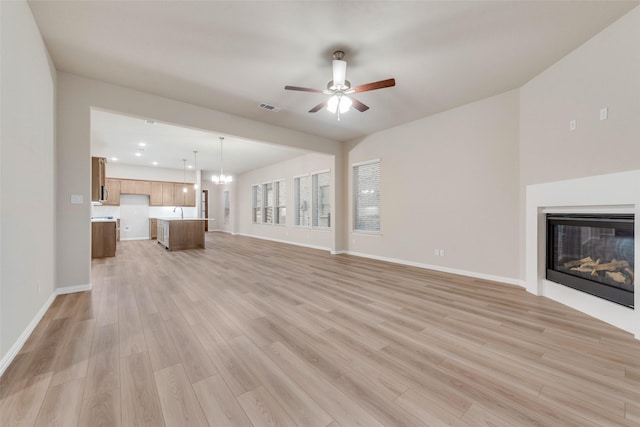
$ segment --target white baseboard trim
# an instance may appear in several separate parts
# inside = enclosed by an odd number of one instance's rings
[[[348,254],[348,252],[347,250],[343,250],[333,251],[333,249],[330,253],[333,255]]]
[[[69,287],[57,288],[56,291],[56,295],[61,295],[78,292],[89,291],[93,288],[91,284],[84,284],[86,285],[67,286]]]
[[[14,359],[46,312],[57,296],[60,295],[91,290],[92,288],[91,284],[84,284],[86,285],[68,286],[70,287],[57,288],[51,295],[19,337],[14,344],[0,361],[0,376],[1,376]]]
[[[347,254],[355,256],[373,259],[388,262],[421,268],[447,273],[455,274],[480,279],[493,281],[516,286],[524,287],[524,283],[523,280],[491,275],[463,270],[440,266],[421,263],[386,257],[379,256],[368,254],[349,251],[346,251]]]
[[[150,237],[139,237],[127,238],[123,238],[121,237],[120,241],[132,241],[147,240],[151,240]]]
[[[311,245],[290,241],[285,240],[277,239],[261,236],[247,234],[241,233],[236,233],[235,235],[260,239],[270,241],[298,246],[326,251],[331,251],[330,248],[315,245]]]
[[[0,376],[4,373],[6,369],[12,362],[27,340],[54,300],[56,296],[56,293],[52,293],[51,295],[38,312],[13,345],[0,361]]]

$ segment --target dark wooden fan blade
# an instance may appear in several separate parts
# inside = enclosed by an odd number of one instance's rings
[[[349,98],[352,100],[352,107],[356,109],[361,112],[363,112],[369,109],[369,107],[363,103],[352,97]]]
[[[357,93],[362,92],[374,90],[383,88],[395,86],[395,79],[391,78],[391,79],[384,80],[361,85],[357,86],[353,88],[353,92]]]
[[[317,112],[326,106],[328,102],[328,99],[313,107],[310,111],[309,109],[309,113],[313,113]]]
[[[323,93],[323,90],[310,88],[300,87],[294,86],[290,86],[288,85],[284,87],[285,90],[304,91],[306,92]]]

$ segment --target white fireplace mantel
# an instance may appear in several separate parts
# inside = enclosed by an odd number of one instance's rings
[[[547,297],[585,313],[633,334],[640,340],[640,292],[636,291],[634,295],[635,310],[553,282],[547,281],[545,275],[546,225],[545,213],[635,213],[635,230],[640,230],[640,216],[637,211],[640,206],[640,171],[624,172],[527,186],[526,197],[526,278],[526,290],[533,294]],[[640,239],[635,239],[635,265],[640,255]]]

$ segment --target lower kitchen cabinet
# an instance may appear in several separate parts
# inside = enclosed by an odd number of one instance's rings
[[[149,220],[150,234],[150,239],[152,240],[157,239],[157,218],[150,218]]]
[[[92,258],[96,258],[111,257],[115,256],[116,248],[116,221],[92,221],[92,247],[91,252]]]

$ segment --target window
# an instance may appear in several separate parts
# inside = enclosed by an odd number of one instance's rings
[[[274,200],[274,194],[273,183],[264,183],[263,186],[263,222],[266,224],[274,224],[273,218]]]
[[[275,218],[275,223],[281,225],[286,224],[286,190],[285,181],[281,180],[274,183],[275,194],[276,200],[275,207],[276,205]]]
[[[312,175],[312,194],[313,202],[312,223],[313,227],[325,228],[329,228],[331,224],[330,183],[330,171],[318,173]]]
[[[254,185],[252,188],[253,197],[253,201],[252,206],[253,206],[252,219],[253,223],[262,223],[262,217],[261,213],[262,209],[262,189],[260,185]]]
[[[224,223],[227,224],[229,223],[230,215],[230,207],[229,190],[225,190],[223,193],[224,201]]]
[[[295,211],[295,225],[306,227],[310,226],[311,220],[310,215],[311,211],[310,194],[310,177],[307,175],[294,178]]]
[[[354,231],[373,232],[380,232],[380,159],[368,162],[353,165],[353,196],[354,210],[353,227]]]

